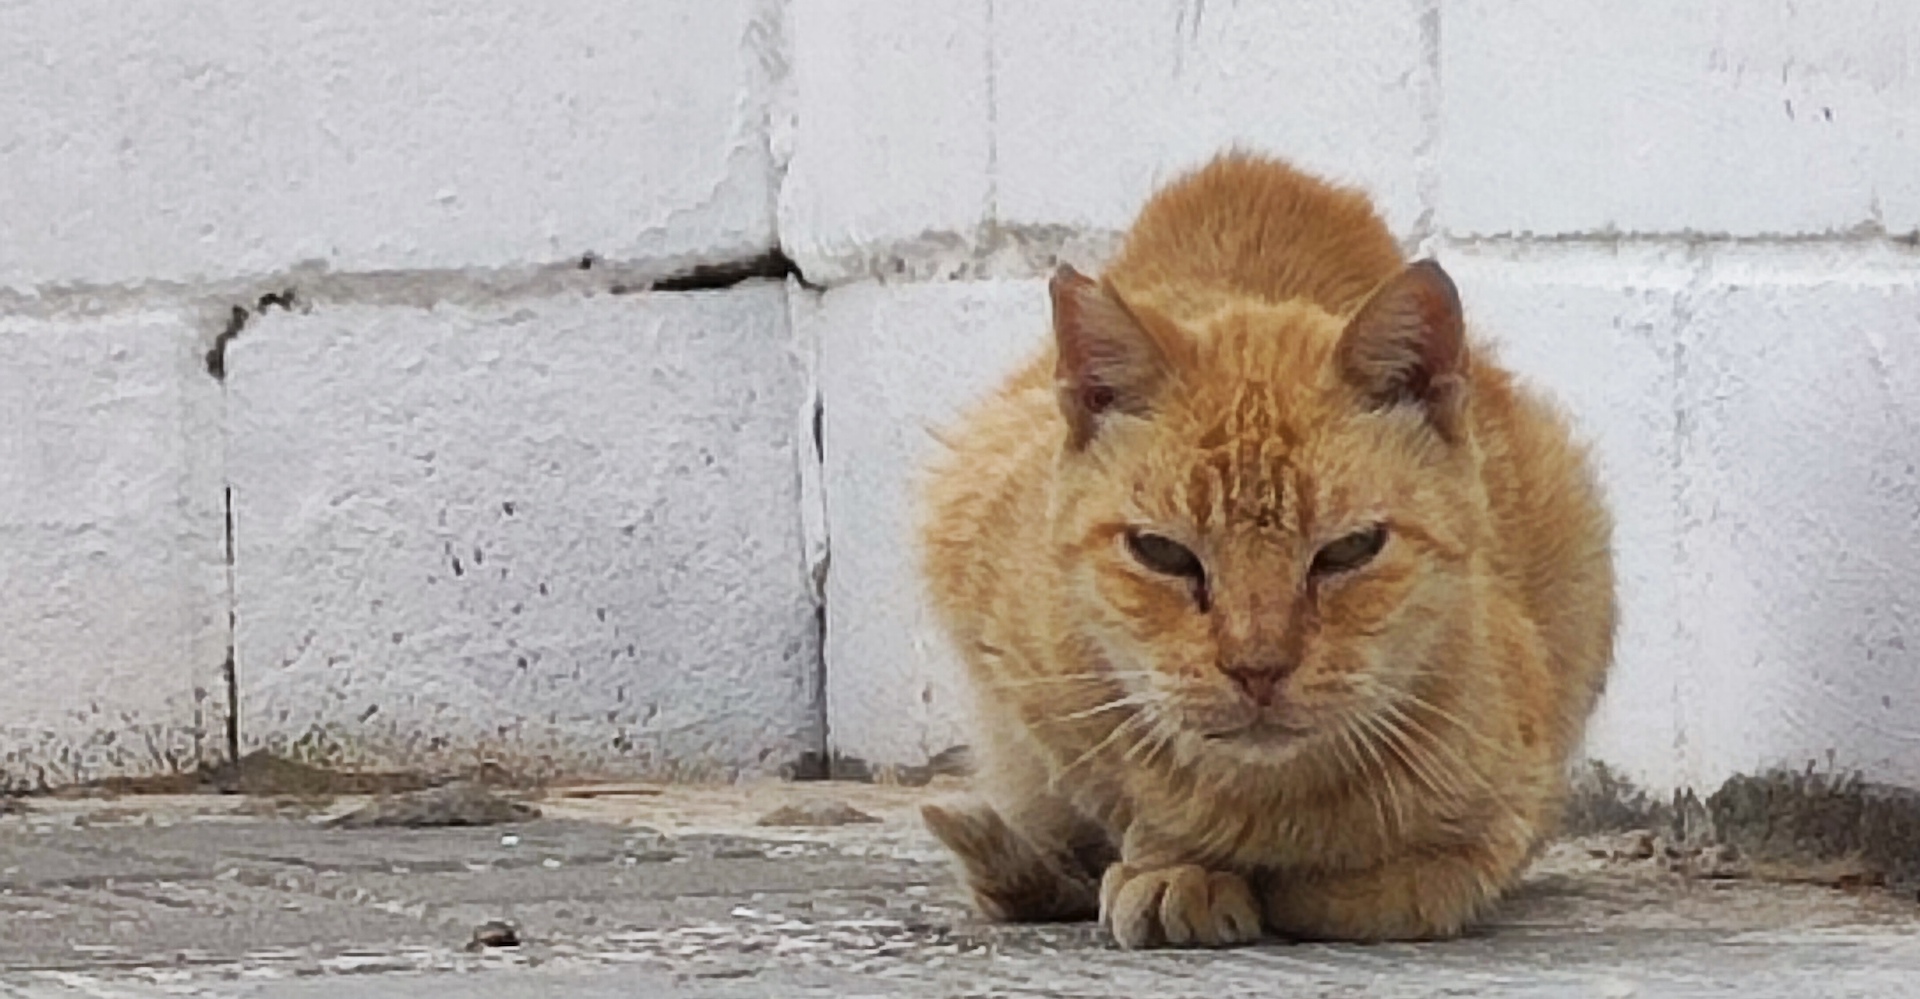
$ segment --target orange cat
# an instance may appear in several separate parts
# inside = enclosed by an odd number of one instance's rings
[[[970,669],[979,702],[980,799],[924,810],[929,826],[955,853],[979,910],[1004,921],[1100,917],[1124,946],[1234,944],[1263,934],[1366,941],[1456,934],[1512,884],[1554,823],[1564,798],[1567,765],[1610,663],[1615,619],[1609,516],[1566,424],[1466,336],[1454,284],[1434,262],[1406,263],[1365,199],[1269,160],[1231,153],[1164,189],[1147,204],[1118,257],[1097,282],[1063,265],[1051,280],[1054,344],[959,424],[927,487],[922,552],[934,605]]]

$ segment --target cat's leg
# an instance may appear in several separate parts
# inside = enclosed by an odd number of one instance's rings
[[[1099,876],[1116,854],[1111,837],[1052,787],[1040,748],[1010,714],[986,715],[981,721],[984,738],[974,751],[980,767],[973,780],[978,798],[923,807],[922,814],[929,829],[954,853],[977,910],[992,920],[1015,922],[1084,920],[1098,914]]]
[[[1369,869],[1352,872],[1300,874],[1278,873],[1261,879],[1261,894],[1267,925],[1279,935],[1300,939],[1367,941],[1441,939],[1455,936],[1486,911],[1517,878],[1529,851],[1510,843],[1477,844],[1407,853]]]
[[[1477,823],[1456,825],[1444,840],[1409,843],[1371,867],[1347,871],[1276,871],[1261,877],[1260,894],[1268,927],[1279,935],[1304,939],[1359,941],[1442,939],[1455,936],[1488,910],[1518,878],[1544,841],[1562,804],[1553,778],[1514,771],[1502,798],[1488,798],[1475,810],[1484,817]]]
[[[1092,868],[1088,867],[1089,846],[1076,844],[1011,826],[998,810],[982,800],[923,805],[922,814],[929,829],[954,853],[976,909],[989,919],[1006,922],[1075,921],[1094,917],[1099,895]]]

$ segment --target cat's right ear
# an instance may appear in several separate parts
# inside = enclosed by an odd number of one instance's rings
[[[1049,286],[1057,351],[1055,382],[1060,405],[1069,427],[1069,442],[1075,450],[1084,448],[1092,439],[1102,418],[1110,413],[1147,414],[1152,398],[1170,374],[1164,349],[1106,284],[1092,279],[1063,263],[1056,269]]]
[[[1455,285],[1438,263],[1427,259],[1411,265],[1381,286],[1351,319],[1337,346],[1336,360],[1347,380],[1361,391],[1370,404],[1381,409],[1406,402],[1423,408],[1430,424],[1448,441],[1458,441],[1463,427],[1469,360],[1460,301]]]

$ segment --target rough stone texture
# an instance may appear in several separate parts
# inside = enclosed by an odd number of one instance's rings
[[[1000,220],[1017,224],[1119,229],[1129,225],[1143,198],[1159,183],[1234,143],[1284,156],[1324,175],[1367,187],[1396,233],[1414,233],[1423,209],[1421,174],[1431,133],[1425,110],[1435,98],[1426,47],[1432,5],[1422,0],[1298,0],[1283,5],[1170,0],[1117,5],[1097,0],[1043,4],[1005,3],[993,7],[996,103],[996,209]]]
[[[965,720],[970,706],[958,662],[926,609],[914,545],[913,491],[919,468],[940,447],[932,434],[1001,380],[1048,336],[1045,284],[1037,281],[889,286],[866,283],[830,290],[800,319],[819,345],[827,530],[832,554],[827,586],[828,727],[835,752],[887,765],[917,765],[968,738]]]
[[[945,233],[953,245],[989,215],[992,147],[987,0],[924,4],[863,0],[856,2],[795,4],[789,13],[795,107],[804,109],[794,127],[788,173],[780,195],[781,242],[813,281],[822,282],[866,271],[863,255],[878,245]]]
[[[475,783],[461,782],[377,799],[357,809],[333,818],[327,824],[340,829],[466,827],[503,825],[524,822],[539,817],[539,809]]]
[[[1737,235],[1844,232],[1868,225],[1906,234],[1920,227],[1920,132],[1912,116],[1920,99],[1914,52],[1920,45],[1920,7],[1874,0],[1813,0],[1791,4],[1676,5],[1654,0],[1584,0],[1550,5],[1514,0],[1465,0],[1444,5],[1441,58],[1444,69],[1439,227],[1451,233],[1711,232]]]
[[[325,307],[310,315],[266,312],[229,349],[231,477],[236,515],[236,584],[244,740],[326,760],[437,768],[494,759],[511,772],[594,771],[694,776],[773,771],[818,748],[816,615],[804,585],[795,444],[805,394],[790,338],[784,288],[766,283],[725,292],[515,301],[492,307],[387,308]]]
[[[1373,947],[1272,942],[1224,951],[1118,953],[1091,924],[988,927],[967,915],[947,862],[914,815],[920,796],[895,790],[819,786],[700,790],[668,789],[657,795],[552,804],[558,818],[496,830],[330,830],[290,817],[252,817],[228,799],[52,804],[33,815],[0,818],[0,854],[11,890],[0,897],[0,996],[422,997],[645,996],[743,999],[764,996],[1304,997],[1555,996],[1774,997],[1903,995],[1920,969],[1920,920],[1911,897],[1687,876],[1644,850],[1622,854],[1602,840],[1554,846],[1483,930],[1461,941]],[[752,820],[774,802],[820,803],[842,799],[884,821],[825,829],[770,831]],[[468,951],[477,928],[512,925],[519,946]]]
[[[752,252],[773,244],[772,169],[765,129],[775,6],[767,0],[696,3],[599,0],[569,5],[563,17],[544,6],[503,0],[447,6],[299,0],[261,16],[243,5],[169,2],[137,5],[0,2],[0,164],[1,286],[165,280],[256,274],[314,260],[343,271],[503,266],[566,260],[591,251],[607,257],[714,257]]]
[[[1863,883],[1891,882],[1909,890],[1920,880],[1920,793],[1911,789],[1869,784],[1856,778],[1809,772],[1776,772],[1759,776],[1736,775],[1706,800],[1705,808],[1717,835],[1749,856],[1806,863],[1839,860],[1855,865],[1853,876]]]
[[[1680,619],[1676,556],[1678,542],[1675,363],[1682,297],[1696,269],[1675,254],[1519,253],[1464,247],[1441,256],[1459,285],[1470,325],[1494,345],[1498,358],[1573,417],[1576,436],[1592,443],[1598,474],[1616,519],[1615,546],[1621,616],[1614,671],[1589,734],[1588,752],[1637,784],[1661,788],[1684,786],[1695,776],[1698,761],[1689,758],[1679,686],[1684,666],[1675,649]]]
[[[1422,227],[1430,141],[1428,107],[1436,100],[1429,65],[1430,5],[1419,0],[1314,1],[1281,6],[1166,0],[1120,6],[1091,0],[1033,5],[971,0],[925,10],[877,0],[797,7],[792,16],[799,117],[782,202],[782,242],[814,281],[833,281],[919,265],[924,257],[963,259],[1000,252],[1008,242],[1063,243],[1124,227],[1155,184],[1235,143],[1280,154],[1375,191],[1395,231],[1411,236]]]
[[[76,782],[111,775],[162,773],[191,766],[220,743],[227,703],[221,674],[228,638],[221,485],[218,387],[199,367],[200,336],[174,311],[34,321],[0,317],[0,674],[0,788]]]
[[[1701,786],[1712,786],[1731,774],[1817,763],[1907,787],[1920,786],[1920,684],[1920,629],[1911,596],[1920,592],[1920,457],[1920,279],[1908,255],[1882,261],[1812,252],[1725,259],[1690,310],[1681,387],[1688,422],[1680,439],[1680,463],[1687,476],[1684,552],[1687,681],[1696,691]]]

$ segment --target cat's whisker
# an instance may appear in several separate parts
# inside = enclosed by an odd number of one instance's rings
[[[1434,742],[1408,729],[1400,718],[1382,722],[1391,733],[1396,750],[1435,797],[1463,798],[1467,796],[1462,784],[1457,757],[1451,763],[1436,756],[1432,749]]]
[[[1354,731],[1352,723],[1348,722],[1337,730],[1338,744],[1345,747],[1342,754],[1350,759],[1353,768],[1364,773],[1368,770],[1367,765],[1360,757],[1361,749],[1365,744],[1364,738]],[[1391,835],[1386,809],[1382,799],[1381,788],[1377,785],[1369,788],[1366,796],[1373,807],[1383,837]],[[1391,779],[1375,753],[1375,762],[1381,785],[1389,783]]]
[[[1441,768],[1451,773],[1464,770],[1474,783],[1486,790],[1493,790],[1480,771],[1463,756],[1457,747],[1414,716],[1413,711],[1425,712],[1446,723],[1448,732],[1469,740],[1482,750],[1506,758],[1511,758],[1508,749],[1483,735],[1470,723],[1457,714],[1440,707],[1415,692],[1383,684],[1375,683],[1368,688],[1379,710],[1395,717],[1397,727],[1413,729],[1408,736],[1449,757],[1453,765]],[[1431,670],[1417,670],[1410,674],[1417,677],[1443,675]],[[1458,793],[1457,780],[1451,783]]]
[[[1444,720],[1452,720],[1452,731],[1472,740],[1483,749],[1504,756],[1508,755],[1506,749],[1481,736],[1464,722],[1414,695],[1408,695],[1402,703],[1389,702],[1384,706],[1406,725],[1414,729],[1436,748],[1453,758],[1455,764],[1468,770],[1484,787],[1487,783],[1474,766],[1453,746],[1407,710],[1408,706],[1433,712]]]
[[[1483,747],[1499,753],[1506,753],[1508,749],[1481,733],[1477,727],[1459,714],[1441,707],[1430,700],[1411,690],[1389,688],[1384,691],[1384,699],[1403,708],[1412,707],[1432,715],[1451,726],[1453,730]],[[1445,679],[1445,673],[1429,669],[1417,671],[1413,676]]]
[[[1132,693],[1089,708],[1058,716],[1050,720],[1057,722],[1067,722],[1083,720],[1096,715],[1117,710],[1140,707],[1149,703],[1149,696],[1144,693]]]
[[[1017,680],[989,680],[988,685],[996,689],[1013,691],[1039,687],[1080,685],[1091,686],[1110,686],[1113,682],[1129,680],[1148,680],[1153,674],[1149,670],[1129,671],[1102,671],[1094,673],[1067,674],[1055,676],[1021,678]]]
[[[1148,717],[1144,712],[1129,716],[1116,725],[1112,731],[1103,739],[1078,756],[1074,761],[1054,775],[1050,783],[1055,785],[1110,746],[1115,740]]]
[[[1372,734],[1372,739],[1362,739],[1362,745],[1366,747],[1377,765],[1381,783],[1385,789],[1399,827],[1403,831],[1408,828],[1405,807],[1400,794],[1400,782],[1394,778],[1392,768],[1380,752],[1380,743],[1384,743],[1388,754],[1394,755],[1404,766],[1407,761],[1395,751],[1392,741],[1386,737],[1379,719],[1361,714],[1360,720],[1363,727]]]
[[[1388,699],[1402,707],[1411,706],[1427,712],[1455,727],[1460,733],[1483,743],[1489,742],[1477,730],[1474,726],[1457,714],[1435,704],[1430,700],[1410,691],[1398,691]]]
[[[1177,733],[1171,727],[1163,725],[1152,725],[1147,734],[1149,738],[1144,738],[1131,747],[1123,757],[1123,763],[1129,765],[1137,765],[1144,768],[1152,766],[1161,753],[1173,745]],[[1133,758],[1143,745],[1151,746],[1147,752],[1135,763]]]
[[[1453,775],[1449,767],[1442,767],[1430,750],[1427,743],[1438,743],[1431,730],[1420,724],[1395,703],[1390,702],[1382,704],[1375,718],[1384,732],[1394,740],[1394,746],[1407,760],[1407,767],[1419,769],[1419,774],[1432,793],[1457,792],[1457,783],[1446,779]]]
[[[1365,716],[1368,724],[1387,749],[1428,793],[1436,797],[1458,796],[1457,785],[1435,774],[1436,765],[1417,747],[1409,744],[1410,738],[1388,718],[1372,714]]]
[[[1007,690],[1016,690],[1047,686],[1078,685],[1096,685],[1101,683],[1106,677],[1090,674],[1078,674],[1061,676],[1024,678],[1017,680],[995,680],[990,683],[993,688]]]
[[[1466,790],[1459,785],[1463,776],[1482,791],[1497,793],[1475,767],[1435,733],[1396,705],[1388,705],[1395,731],[1399,733],[1410,752],[1415,754],[1431,768],[1447,778],[1445,782],[1446,790],[1455,797],[1464,797]],[[1442,760],[1435,756],[1436,749],[1448,759]]]

